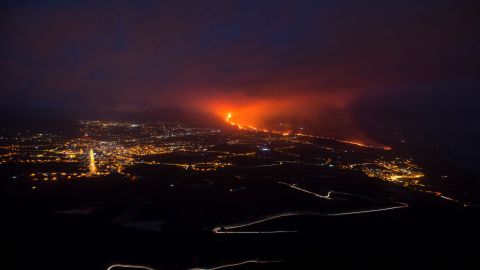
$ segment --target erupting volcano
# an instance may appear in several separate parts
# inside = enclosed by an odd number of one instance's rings
[[[267,132],[272,133],[285,135],[286,136],[291,134],[291,131],[284,131],[284,132],[266,129],[264,128],[258,128],[251,125],[245,125],[237,123],[232,120],[232,113],[228,112],[230,113],[227,113],[225,119],[227,123],[239,129],[243,129],[262,132]],[[301,133],[297,133],[297,135],[302,135]]]
[[[284,131],[268,130],[270,129],[259,128],[249,125],[244,125],[234,122],[232,119],[233,116],[231,112],[228,112],[225,117],[226,123],[241,130],[248,130],[258,132],[263,132],[276,134],[280,134],[284,136],[288,136],[290,135],[310,137],[317,138],[328,139],[333,140],[344,143],[354,145],[361,147],[372,148],[378,148],[382,149],[386,151],[391,150],[391,147],[387,146],[379,145],[371,145],[358,141],[354,141],[344,140],[336,138],[317,136],[309,134],[305,134],[301,132],[293,132],[292,130]]]

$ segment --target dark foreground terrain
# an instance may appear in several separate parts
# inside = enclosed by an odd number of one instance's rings
[[[412,158],[388,149],[315,137],[230,130],[225,131],[184,127],[179,125],[145,125],[93,121],[80,123],[80,134],[66,135],[50,133],[2,134],[0,163],[2,269],[214,269],[477,269],[480,244],[477,175],[444,165],[440,166],[423,156],[419,165]]]
[[[146,266],[156,269],[188,269],[197,267],[207,269],[243,262],[248,263],[231,269],[475,269],[480,239],[477,207],[467,208],[441,201],[436,197],[404,190],[387,182],[373,182],[366,177],[341,175],[332,171],[325,174],[333,177],[296,181],[289,177],[242,179],[243,183],[233,185],[220,181],[211,186],[193,184],[199,174],[178,172],[178,177],[165,182],[161,176],[131,182],[118,176],[112,176],[71,183],[41,183],[33,192],[29,183],[3,182],[2,210],[2,238],[5,269],[106,269],[113,264],[129,264]],[[221,234],[211,231],[218,226],[225,231],[228,224],[247,222],[271,215],[296,211],[312,211],[326,213],[340,213],[360,209],[381,209],[392,205],[401,198],[409,207],[376,212],[337,216],[300,215],[283,217],[245,227],[240,230],[260,233]],[[336,182],[335,190],[357,193],[363,197],[340,196],[328,201],[277,183],[281,179],[303,185],[322,194]],[[279,230],[292,231],[283,233],[267,233]],[[253,260],[265,263],[247,262]]]

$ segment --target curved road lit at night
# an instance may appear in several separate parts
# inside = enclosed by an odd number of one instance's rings
[[[270,216],[257,220],[246,223],[224,226],[216,227],[211,230],[216,234],[267,234],[290,233],[296,233],[299,231],[285,230],[259,231],[233,231],[231,230],[239,229],[281,218],[293,216],[324,216],[324,217],[353,215],[374,213],[378,212],[389,211],[409,207],[408,203],[396,202],[397,206],[379,208],[362,210],[333,213],[324,213],[313,211],[300,211],[283,213],[276,215]],[[331,194],[340,194],[372,200],[364,196],[336,191],[329,191],[325,196],[294,185],[281,182],[277,183],[288,186],[293,189],[312,195],[319,198],[328,200],[332,199]]]

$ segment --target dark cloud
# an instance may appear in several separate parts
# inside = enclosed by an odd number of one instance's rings
[[[130,111],[171,107],[179,107],[218,113],[231,109],[244,113],[254,123],[287,116],[309,120],[320,125],[354,125],[352,113],[366,96],[374,98],[386,94],[405,98],[425,85],[469,82],[477,89],[480,58],[478,7],[474,1],[102,1],[11,1],[3,4],[0,28],[0,71],[2,75],[1,103],[5,106],[126,110]],[[446,95],[455,95],[453,87]]]

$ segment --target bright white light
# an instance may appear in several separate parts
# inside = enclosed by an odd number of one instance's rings
[[[193,268],[188,270],[214,270],[232,267],[240,266],[242,265],[255,263],[256,264],[274,263],[278,263],[283,262],[282,260],[272,261],[253,260],[248,260],[242,262],[230,264],[223,265],[211,268]]]
[[[108,267],[107,270],[111,270],[117,268],[141,269],[152,270],[156,270],[153,268],[151,268],[147,266],[137,265],[119,264],[115,264]]]

